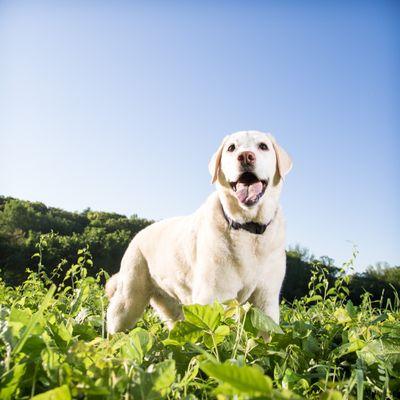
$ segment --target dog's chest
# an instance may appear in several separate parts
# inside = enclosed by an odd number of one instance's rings
[[[230,237],[230,248],[232,257],[236,258],[239,264],[244,267],[249,266],[253,266],[255,267],[261,264],[266,258],[268,247],[267,237],[263,235],[258,235],[242,230],[232,230]]]
[[[235,271],[241,282],[243,296],[246,297],[246,293],[253,291],[262,272],[265,267],[267,256],[268,243],[266,242],[265,238],[260,235],[255,235],[245,231],[236,231],[231,233],[230,252],[230,259]]]

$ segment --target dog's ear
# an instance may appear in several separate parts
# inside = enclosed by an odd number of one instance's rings
[[[291,158],[285,150],[276,142],[275,138],[271,135],[269,135],[273,145],[275,151],[277,162],[277,171],[282,179],[289,173],[292,168],[293,163],[292,162]]]
[[[212,177],[211,183],[215,183],[217,179],[220,168],[221,161],[223,148],[227,139],[230,135],[226,136],[225,136],[216,152],[213,155],[208,165],[209,171]]]

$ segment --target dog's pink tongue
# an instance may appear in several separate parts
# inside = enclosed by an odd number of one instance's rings
[[[236,195],[239,200],[243,203],[255,201],[258,195],[262,192],[263,188],[263,185],[261,181],[258,181],[250,185],[246,185],[243,183],[238,182],[236,186]]]

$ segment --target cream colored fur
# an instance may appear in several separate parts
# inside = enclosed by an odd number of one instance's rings
[[[250,301],[279,323],[279,295],[285,272],[285,231],[283,214],[279,202],[283,179],[291,168],[292,163],[286,152],[279,146],[271,135],[256,131],[241,131],[225,137],[220,147],[210,161],[209,168],[217,189],[195,213],[189,216],[173,218],[154,223],[137,234],[130,244],[122,260],[120,271],[107,282],[106,290],[111,300],[107,313],[108,332],[113,333],[132,328],[149,303],[171,328],[173,322],[181,318],[181,305],[194,303],[209,304],[217,300],[221,302],[235,298],[241,303]],[[236,181],[243,171],[237,156],[244,151],[252,151],[256,156],[254,171],[258,178],[269,181],[264,194],[254,206],[242,205],[235,196],[229,182]],[[230,218],[240,223],[253,221],[264,224],[271,221],[264,234],[259,235],[243,230],[235,230],[229,227],[223,215],[222,207]],[[261,141],[269,147],[268,151],[261,150],[259,146]],[[231,144],[235,144],[235,152],[226,151]]]

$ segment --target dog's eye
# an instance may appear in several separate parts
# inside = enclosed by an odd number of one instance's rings
[[[227,151],[229,152],[233,152],[235,150],[235,146],[236,145],[232,144],[228,147]]]
[[[259,148],[264,151],[270,150],[269,149],[268,145],[262,142],[262,143],[259,144]]]

